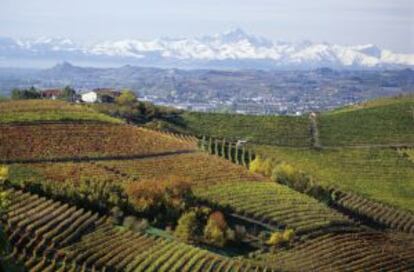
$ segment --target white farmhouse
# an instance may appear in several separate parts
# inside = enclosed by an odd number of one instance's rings
[[[98,101],[98,96],[97,92],[93,91],[90,91],[86,92],[82,94],[81,95],[81,99],[83,102],[90,103],[94,103]]]
[[[113,103],[117,97],[118,97],[122,94],[119,92],[109,88],[99,88],[81,93],[81,99],[83,102],[90,103]]]

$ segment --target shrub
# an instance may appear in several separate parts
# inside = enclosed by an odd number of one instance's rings
[[[111,213],[113,220],[114,224],[120,224],[122,223],[122,219],[124,215],[122,210],[118,207],[117,206],[111,209]]]
[[[189,242],[194,240],[196,235],[198,224],[197,216],[195,212],[194,211],[190,211],[183,214],[178,221],[178,224],[176,228],[174,233],[176,237],[185,242]]]
[[[6,209],[7,209],[7,207],[10,203],[10,198],[9,194],[5,191],[1,191],[0,194],[0,212]]]
[[[241,225],[236,225],[234,229],[235,231],[235,240],[238,241],[243,241],[241,240],[245,239],[247,232],[245,226]]]
[[[288,229],[284,230],[284,231],[282,235],[283,240],[287,242],[291,241],[295,235],[295,233],[293,229]]]
[[[250,172],[255,173],[259,173],[264,175],[269,176],[272,174],[273,167],[273,163],[271,159],[263,159],[259,156],[258,156],[250,163],[249,168]]]
[[[291,165],[285,162],[282,163],[276,166],[272,173],[272,178],[273,180],[283,184],[288,184],[292,182],[293,180],[297,179],[298,173],[296,169]]]
[[[287,229],[282,232],[276,232],[272,233],[268,241],[267,242],[268,245],[273,246],[277,246],[282,245],[291,241],[293,238],[295,234],[293,229]]]
[[[134,104],[137,100],[136,94],[133,92],[129,90],[124,90],[119,97],[116,98],[116,100],[117,104],[124,105],[129,105]]]
[[[9,175],[9,168],[6,166],[0,166],[0,181],[3,181],[7,179]]]
[[[133,216],[128,216],[124,218],[123,223],[122,225],[126,228],[133,231],[138,232],[140,232],[146,230],[149,226],[149,224],[147,220],[145,219],[139,219]]]
[[[283,235],[281,232],[273,232],[267,242],[267,244],[271,246],[275,246],[279,245],[284,242]]]
[[[134,224],[136,224],[138,221],[136,217],[132,216],[128,216],[126,217],[125,217],[122,224],[124,227],[128,229],[132,229]]]
[[[283,162],[274,169],[272,173],[272,180],[280,183],[288,185],[298,191],[304,193],[308,193],[312,189],[313,185],[311,177],[304,173],[296,169],[291,165],[287,163]]]

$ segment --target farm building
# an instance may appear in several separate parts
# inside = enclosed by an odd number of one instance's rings
[[[112,89],[106,88],[100,88],[89,91],[87,91],[83,93],[81,93],[81,99],[83,102],[90,103],[110,103],[114,102],[116,98],[120,96],[121,93]]]

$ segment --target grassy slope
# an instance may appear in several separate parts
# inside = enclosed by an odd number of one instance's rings
[[[367,103],[351,107],[347,107],[323,114],[318,118],[320,137],[322,145],[329,146],[356,145],[406,144],[414,144],[414,96],[407,96],[402,98],[384,98],[371,101]]]
[[[189,112],[185,112],[182,116],[185,127],[189,132],[200,135],[205,135],[236,140],[239,139],[246,139],[256,143],[289,146],[308,146],[310,141],[309,132],[309,125],[308,118],[304,117],[276,116],[259,116],[232,114],[201,113]]]
[[[331,186],[358,193],[368,198],[408,210],[414,211],[414,163],[405,156],[400,155],[396,150],[387,148],[355,149],[349,149],[343,148],[318,151],[307,149],[302,149],[262,146],[258,146],[257,150],[262,153],[272,157],[279,161],[286,161],[315,178],[316,182],[326,186]]]
[[[0,123],[22,123],[59,121],[90,121],[116,123],[122,123],[122,121],[120,120],[95,111],[87,106],[68,103],[63,101],[41,100],[20,100],[16,101],[4,101],[0,102]]]

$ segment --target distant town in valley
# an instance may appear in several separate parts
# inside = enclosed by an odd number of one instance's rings
[[[315,111],[323,111],[346,105],[350,105],[382,96],[392,96],[414,92],[414,73],[413,69],[387,70],[336,70],[329,68],[320,68],[312,70],[298,70],[294,71],[280,70],[246,70],[232,71],[210,70],[189,70],[137,67],[128,65],[117,68],[91,68],[75,66],[65,61],[49,69],[22,69],[0,68],[0,95],[9,96],[13,89],[34,87],[40,90],[46,91],[43,98],[53,99],[59,96],[52,90],[58,90],[70,85],[79,97],[76,101],[90,103],[111,103],[112,97],[124,89],[129,89],[136,92],[140,101],[148,101],[157,105],[168,106],[180,109],[203,112],[227,112],[243,114],[288,115],[300,115],[304,113]]]

